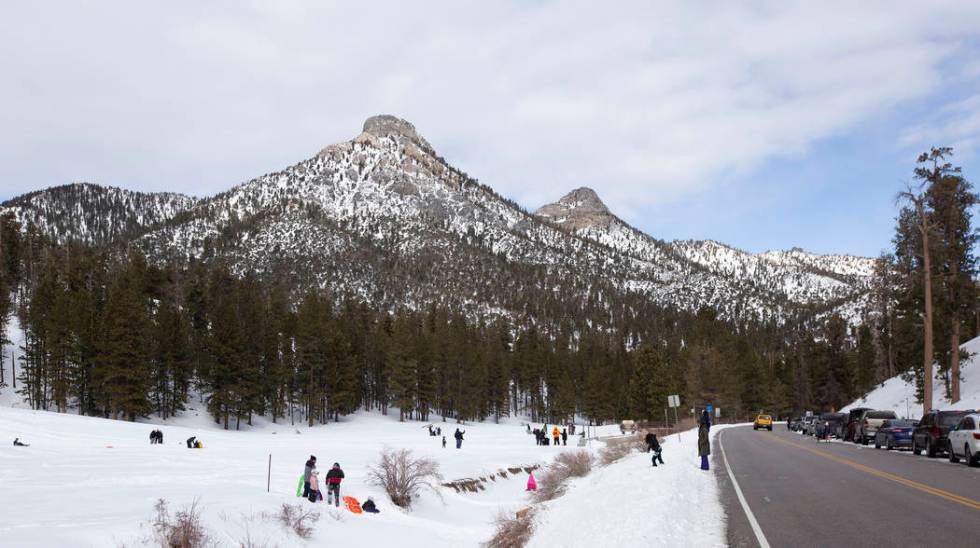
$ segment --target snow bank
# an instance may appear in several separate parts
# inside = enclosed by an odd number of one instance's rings
[[[13,369],[11,365],[11,355],[21,356],[20,348],[24,343],[24,334],[16,314],[11,314],[6,330],[6,338],[12,342],[3,347],[0,357],[3,361],[3,375],[1,384],[5,386],[0,389],[0,406],[15,407],[29,407],[13,389]],[[15,364],[19,369],[20,363]]]
[[[864,397],[842,408],[845,412],[854,407],[868,407],[881,410],[893,410],[901,417],[919,419],[922,414],[922,404],[916,402],[914,383],[905,382],[899,375],[888,380]],[[980,409],[980,357],[980,336],[961,345],[962,350],[969,353],[970,357],[961,363],[961,400],[953,406],[946,397],[943,380],[938,378],[934,381],[933,404],[936,409]]]
[[[595,469],[589,476],[573,481],[565,495],[542,505],[536,515],[535,533],[527,548],[541,548],[559,546],[563,548],[594,548],[604,546],[727,546],[725,514],[719,498],[719,489],[714,473],[700,470],[700,459],[697,454],[697,434],[695,430],[682,432],[680,442],[675,434],[662,442],[665,464],[654,468],[647,453],[634,454],[609,466]],[[711,428],[712,439],[728,425]]]
[[[351,546],[381,546],[395,543],[399,546],[453,547],[476,546],[492,537],[492,521],[499,511],[512,512],[526,505],[524,473],[488,482],[486,491],[465,494],[442,488],[441,497],[425,493],[410,513],[393,507],[381,490],[365,483],[368,466],[376,462],[382,447],[406,448],[438,460],[446,479],[475,478],[503,468],[547,462],[561,450],[551,447],[538,447],[520,424],[467,424],[463,449],[455,450],[452,440],[455,423],[437,423],[447,435],[448,447],[443,450],[440,438],[429,436],[422,424],[363,412],[334,424],[312,428],[261,423],[243,432],[216,430],[208,416],[191,412],[180,419],[181,426],[163,425],[165,445],[149,445],[151,425],[64,414],[0,407],[0,481],[4,502],[0,507],[0,537],[4,546],[97,546],[134,545],[149,533],[147,526],[157,499],[166,498],[173,512],[198,500],[206,526],[223,546],[237,546],[248,532],[254,542],[282,546],[309,546],[331,542]],[[277,512],[283,503],[311,505],[294,492],[305,461],[312,454],[317,455],[322,475],[337,460],[347,473],[341,492],[361,500],[373,495],[382,511],[379,515],[355,515],[316,504],[323,515],[311,541],[303,541],[261,514]],[[196,434],[206,446],[201,450],[186,449],[184,439]],[[266,465],[272,454],[271,493],[266,493]],[[32,444],[29,448],[12,447],[14,436]]]

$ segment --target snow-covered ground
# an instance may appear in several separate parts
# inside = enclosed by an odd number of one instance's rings
[[[348,545],[381,546],[398,539],[398,546],[475,546],[492,536],[491,520],[500,510],[513,511],[524,505],[526,474],[493,481],[485,492],[460,494],[451,489],[441,489],[442,501],[433,494],[424,494],[410,513],[394,508],[378,488],[365,484],[367,467],[377,461],[381,447],[407,448],[438,459],[446,479],[474,478],[503,468],[548,461],[559,449],[536,446],[520,425],[468,424],[463,449],[457,451],[452,444],[453,422],[442,425],[450,443],[446,449],[417,422],[398,423],[396,418],[363,413],[336,424],[311,428],[264,424],[245,432],[215,430],[203,414],[196,429],[189,426],[193,412],[183,419],[184,426],[164,425],[165,445],[149,445],[151,425],[0,407],[0,483],[3,493],[0,505],[0,544],[7,546],[113,546],[123,543],[134,545],[149,532],[147,526],[156,499],[165,498],[175,511],[198,500],[208,527],[223,546],[237,546],[248,531],[253,540],[281,546],[309,545],[271,521],[261,519],[262,512],[275,513],[283,503],[309,503],[295,496],[297,481],[310,454],[317,455],[321,475],[337,460],[347,473],[341,493],[363,500],[372,495],[383,510],[379,515],[354,515],[344,511],[328,512],[325,504],[316,505],[323,514],[313,538],[316,542],[341,541]],[[195,434],[205,443],[203,450],[187,450],[183,440]],[[272,454],[271,493],[266,493],[266,466]],[[29,448],[12,447],[14,436],[32,444]]]
[[[719,496],[719,489],[714,473],[699,470],[700,459],[697,455],[697,434],[693,430],[669,437],[662,441],[664,464],[654,468],[647,453],[633,454],[607,467],[594,469],[589,476],[574,481],[564,496],[543,505],[543,510],[538,512],[534,536],[527,548],[563,547],[568,548],[675,546],[709,547],[726,545],[726,518]],[[718,432],[729,425],[711,427],[712,449]]]
[[[888,380],[865,397],[857,400],[841,409],[845,412],[856,406],[873,408],[880,410],[894,410],[898,416],[917,419],[922,417],[922,405],[916,402],[914,384],[904,381],[899,375]],[[980,336],[961,345],[961,349],[969,353],[970,357],[961,363],[961,400],[955,404],[951,404],[945,396],[945,389],[942,379],[934,379],[933,406],[938,409],[980,409]]]

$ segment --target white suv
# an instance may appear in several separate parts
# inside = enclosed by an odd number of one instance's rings
[[[960,457],[964,458],[969,466],[980,466],[980,414],[973,413],[963,416],[959,423],[948,432],[948,446],[949,460],[954,463],[958,462]]]

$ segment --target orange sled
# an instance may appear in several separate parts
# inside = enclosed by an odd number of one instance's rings
[[[346,495],[343,499],[345,503],[348,510],[353,513],[357,514],[361,514],[362,510],[360,505],[358,501],[354,498]]]

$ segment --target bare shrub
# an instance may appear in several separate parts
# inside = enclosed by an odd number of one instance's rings
[[[281,506],[279,514],[276,517],[281,524],[294,532],[302,539],[308,539],[312,536],[316,522],[321,518],[319,513],[300,504],[291,505],[285,503]]]
[[[623,458],[635,450],[640,450],[644,449],[646,445],[642,436],[638,435],[631,435],[631,436],[612,438],[606,441],[606,447],[599,451],[599,462],[604,466],[611,464]]]
[[[417,497],[423,489],[429,489],[438,494],[438,484],[442,479],[438,463],[433,459],[425,457],[414,458],[412,451],[405,449],[394,450],[385,448],[381,454],[381,459],[375,467],[370,468],[368,475],[368,482],[384,489],[395,505],[405,508],[410,508],[413,498]]]
[[[487,542],[482,545],[486,548],[523,548],[530,539],[533,531],[533,522],[534,512],[530,508],[525,511],[519,512],[514,516],[504,513],[499,514],[494,521],[495,530],[493,537]]]
[[[564,493],[568,479],[575,477],[582,477],[590,473],[593,461],[592,455],[588,452],[579,450],[560,453],[538,478],[537,485],[537,490],[533,492],[532,496],[538,503],[554,499]]]
[[[154,534],[153,543],[163,548],[200,548],[216,546],[216,542],[209,535],[201,522],[200,513],[196,499],[190,507],[178,511],[172,516],[164,499],[159,499],[154,506],[156,514],[152,522]]]

